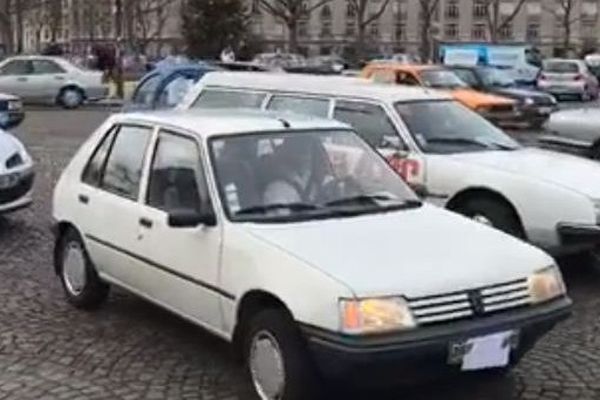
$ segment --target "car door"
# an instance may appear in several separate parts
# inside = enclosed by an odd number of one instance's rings
[[[102,277],[137,291],[139,279],[145,269],[138,238],[139,214],[139,197],[143,167],[146,162],[148,145],[153,132],[152,127],[147,126],[123,124],[114,126],[99,145],[87,165],[82,176],[82,183],[77,194],[80,206],[79,214],[79,222],[86,240],[88,251]]]
[[[29,82],[32,72],[32,65],[29,60],[19,59],[8,61],[0,67],[0,91],[18,96],[25,100],[30,100],[31,91],[30,89]]]
[[[148,260],[145,272],[144,291],[149,297],[187,317],[192,319],[212,330],[222,331],[222,321],[220,307],[221,301],[231,301],[232,297],[219,288],[219,260],[222,237],[220,226],[199,225],[191,228],[173,227],[168,224],[168,214],[184,210],[200,214],[208,210],[212,215],[212,207],[203,165],[200,145],[192,136],[167,130],[161,130],[154,145],[154,152],[149,168],[147,184],[143,197],[143,205],[137,214],[138,220],[138,237],[144,255]]]
[[[382,105],[360,100],[339,100],[335,101],[333,118],[352,126],[362,138],[375,148],[388,160],[390,164],[405,180],[412,187],[418,192],[422,191],[425,180],[425,163],[421,154],[411,151],[396,127],[394,120]]]
[[[68,77],[67,72],[59,64],[52,60],[46,59],[35,59],[31,60],[33,72],[29,78],[29,83],[31,94],[36,100],[45,100],[54,101],[57,97],[61,89],[67,83]]]

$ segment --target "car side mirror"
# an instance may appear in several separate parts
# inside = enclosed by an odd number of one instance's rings
[[[168,213],[168,225],[173,228],[194,228],[200,225],[211,226],[215,226],[217,221],[214,212],[200,212],[194,209],[176,209],[178,210],[173,210]]]

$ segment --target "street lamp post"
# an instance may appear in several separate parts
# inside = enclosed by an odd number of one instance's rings
[[[115,74],[116,94],[118,98],[122,99],[124,98],[123,77],[122,48],[122,33],[123,13],[122,0],[115,0],[114,12],[115,20],[115,44],[114,42],[115,50]]]

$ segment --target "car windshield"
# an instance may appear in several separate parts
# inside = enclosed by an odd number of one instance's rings
[[[462,80],[453,72],[448,70],[423,70],[420,74],[422,80],[426,86],[434,88],[444,88],[448,89],[461,88],[465,88],[469,86]]]
[[[426,153],[441,154],[502,150],[517,150],[519,144],[478,114],[453,101],[424,101],[408,103],[401,102],[396,104],[396,108],[406,125],[417,142]]]
[[[485,86],[498,87],[511,87],[516,85],[515,79],[507,72],[499,69],[493,68],[484,68],[480,70],[481,77],[485,85]]]
[[[550,73],[579,73],[579,67],[577,63],[566,61],[548,61],[544,64],[543,71]]]
[[[209,146],[214,170],[222,203],[230,220],[238,222],[260,222],[279,223],[331,218],[341,218],[418,207],[422,204],[413,192],[379,155],[351,130],[317,130],[229,136],[218,137],[211,140]]]

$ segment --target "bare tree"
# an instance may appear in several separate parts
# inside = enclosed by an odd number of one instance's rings
[[[45,9],[45,16],[48,27],[50,31],[50,39],[52,43],[56,42],[59,35],[62,29],[64,23],[63,19],[62,0],[44,0],[43,6]]]
[[[348,12],[349,14],[354,16],[356,22],[357,34],[355,45],[356,47],[356,54],[359,60],[364,59],[365,45],[365,33],[369,25],[378,20],[383,14],[390,3],[390,0],[386,0],[376,3],[371,0],[347,0]],[[371,9],[373,4],[377,4],[378,8],[374,11]]]
[[[582,18],[582,14],[576,12],[576,0],[551,0],[550,4],[545,4],[544,10],[550,13],[558,20],[563,31],[562,34],[562,50],[567,54],[571,49],[572,45],[571,45],[573,25]]]
[[[432,45],[431,41],[432,37],[432,28],[434,17],[440,1],[438,0],[419,0],[420,8],[420,16],[421,20],[420,31],[420,39],[421,43],[420,48],[420,59],[424,62],[432,58]]]
[[[503,3],[506,4],[511,4],[513,7],[512,11],[507,15],[503,15],[501,8],[504,0],[485,0],[486,12],[486,18],[488,27],[489,39],[492,43],[497,43],[499,32],[508,27],[514,20],[528,0],[518,0],[512,3]]]
[[[297,28],[299,20],[308,17],[313,12],[333,0],[318,0],[314,4],[309,0],[256,0],[259,7],[276,18],[280,20],[286,25],[288,32],[288,46],[290,52],[297,52],[298,49]]]
[[[132,2],[133,30],[134,34],[132,43],[139,53],[146,54],[148,46],[152,41],[160,41],[163,35],[165,26],[169,15],[168,8],[174,4],[174,0],[136,0]]]
[[[12,52],[13,44],[13,33],[12,12],[13,4],[12,0],[0,0],[0,44],[4,44],[6,52],[10,53]]]

